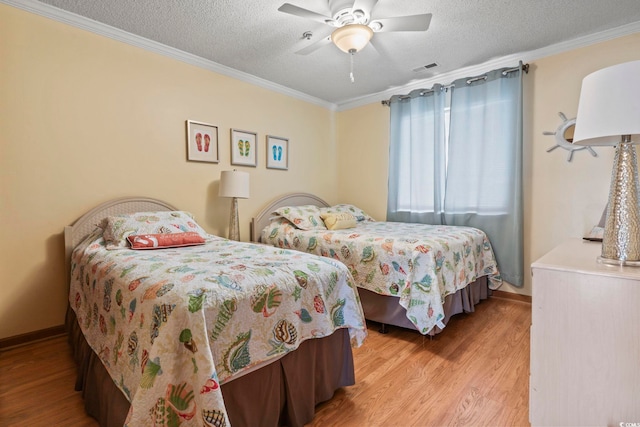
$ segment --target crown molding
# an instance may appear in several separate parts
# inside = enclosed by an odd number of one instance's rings
[[[0,2],[35,14],[140,48],[192,65],[279,93],[300,100],[334,111],[343,111],[385,100],[398,93],[407,93],[415,89],[430,87],[437,83],[448,83],[460,78],[478,75],[497,68],[513,66],[519,61],[527,62],[620,37],[640,32],[640,22],[633,23],[559,43],[535,50],[506,56],[477,65],[463,68],[426,79],[414,81],[407,85],[394,87],[377,93],[336,103],[329,102],[252,75],[231,68],[197,56],[98,22],[35,0],[0,0]]]
[[[386,100],[397,93],[408,93],[416,89],[429,88],[437,83],[448,84],[460,78],[476,76],[498,68],[516,66],[519,61],[525,63],[572,50],[640,32],[640,22],[633,23],[552,45],[531,51],[510,55],[492,60],[478,65],[462,68],[451,72],[440,74],[431,78],[412,82],[406,85],[391,88],[385,91],[346,101],[337,104],[337,112],[343,111]]]
[[[334,111],[336,110],[337,105],[255,76],[231,68],[166,45],[138,36],[116,28],[35,0],[0,0],[1,3],[81,29],[155,53],[226,76],[260,87],[300,100]]]

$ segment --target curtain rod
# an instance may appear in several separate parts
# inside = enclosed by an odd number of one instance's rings
[[[522,69],[527,74],[529,69],[529,63],[523,64],[516,67],[506,69],[502,71],[502,75],[505,76],[509,73]],[[466,83],[469,84],[476,81],[481,80],[487,80],[487,75],[485,74],[480,76],[474,77],[467,79]],[[418,95],[423,96],[429,93],[433,93],[435,89],[423,89]],[[382,105],[389,106],[391,99],[381,101]],[[454,87],[454,83],[441,87],[445,90],[449,88]],[[410,98],[410,95],[401,95],[400,98],[401,100]]]

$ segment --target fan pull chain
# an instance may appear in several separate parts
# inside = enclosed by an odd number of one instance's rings
[[[356,51],[353,49],[352,49],[349,51],[350,55],[350,77],[351,83],[354,83],[355,81],[353,70],[354,68],[354,56]]]

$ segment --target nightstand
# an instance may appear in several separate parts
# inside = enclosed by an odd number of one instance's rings
[[[596,261],[601,249],[601,243],[572,239],[554,249],[532,264],[533,279],[530,375],[530,421],[533,426],[591,425],[610,426],[625,423],[640,423],[640,268],[603,265]]]

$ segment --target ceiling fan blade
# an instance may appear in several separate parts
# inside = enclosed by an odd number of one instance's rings
[[[321,23],[326,24],[328,20],[331,20],[331,18],[309,10],[290,4],[286,3],[278,8],[278,11],[290,14],[296,16],[309,19]]]
[[[355,0],[355,1],[352,7],[353,10],[360,10],[364,11],[367,15],[371,16],[373,10],[378,2],[378,0]]]
[[[296,54],[303,55],[307,55],[321,48],[330,44],[331,44],[331,36],[329,35],[295,52]]]
[[[432,14],[423,14],[421,15],[414,15],[390,18],[376,19],[372,22],[379,22],[383,27],[375,32],[414,31],[426,31],[429,27],[432,16]]]
[[[376,55],[381,56],[380,47],[378,44],[378,42],[372,38],[369,42],[367,46],[365,46],[365,49],[369,49],[376,54]]]

